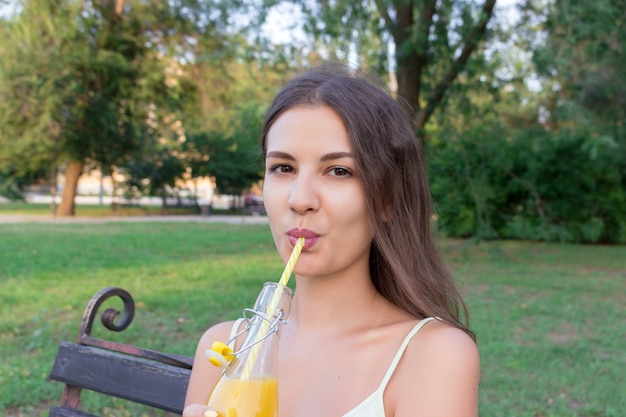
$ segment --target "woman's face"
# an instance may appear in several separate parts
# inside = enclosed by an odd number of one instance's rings
[[[297,106],[282,114],[271,127],[266,136],[266,168],[264,184],[264,200],[274,240],[283,260],[287,260],[298,237],[304,236],[306,240],[303,252],[298,261],[295,271],[299,276],[317,276],[353,271],[361,273],[369,268],[368,261],[373,232],[368,221],[365,196],[353,156],[347,132],[342,120],[329,106]]]

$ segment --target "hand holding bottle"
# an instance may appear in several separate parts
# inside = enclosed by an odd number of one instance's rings
[[[219,413],[212,408],[204,404],[190,404],[183,410],[182,417],[219,417]]]

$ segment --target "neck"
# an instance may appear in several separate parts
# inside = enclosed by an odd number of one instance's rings
[[[288,327],[293,331],[298,332],[332,335],[336,333],[354,330],[365,325],[373,319],[376,314],[376,306],[387,302],[375,289],[368,274],[351,279],[332,277],[302,277],[296,278],[296,289],[292,303]]]

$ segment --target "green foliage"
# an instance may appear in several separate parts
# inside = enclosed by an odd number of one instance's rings
[[[63,51],[58,45],[68,42],[75,26],[68,16],[72,12],[70,7],[58,7],[54,16],[50,14],[50,3],[43,0],[24,7],[18,18],[3,21],[1,26],[2,36],[0,67],[0,168],[17,176],[40,169],[49,164],[57,151],[56,143],[59,139],[64,116],[62,103],[70,88],[65,80],[67,72],[62,63]]]
[[[548,35],[544,43],[534,50],[533,58],[540,75],[558,82],[555,93],[561,100],[577,103],[602,120],[605,124],[612,125],[624,118],[626,105],[626,86],[623,82],[626,78],[626,46],[620,40],[626,38],[626,8],[622,3],[609,0],[601,0],[591,3],[568,0],[557,0],[546,5],[549,13],[539,9],[540,5],[529,1],[525,8],[529,19],[538,14],[546,15],[543,25],[544,34]]]
[[[23,200],[22,185],[20,179],[16,179],[11,177],[7,177],[0,175],[0,195],[7,198],[11,200]]]
[[[238,195],[262,178],[263,174],[262,160],[259,152],[259,137],[265,110],[275,92],[291,74],[292,70],[258,62],[242,62],[240,57],[230,62],[222,60],[219,64],[228,82],[224,83],[221,77],[216,78],[213,73],[205,68],[208,63],[203,60],[187,66],[188,71],[203,79],[188,96],[184,106],[191,111],[184,113],[183,123],[186,127],[186,138],[181,144],[181,156],[191,178],[206,177],[213,177],[218,193]],[[239,46],[238,53],[245,53],[247,48],[245,43]],[[221,97],[219,101],[215,101],[215,96]],[[203,109],[199,114],[197,108]]]
[[[437,115],[437,125],[429,126],[427,148],[432,187],[437,209],[439,227],[451,236],[500,237],[549,241],[626,243],[626,133],[623,128],[624,113],[623,96],[625,51],[623,45],[610,41],[622,36],[625,9],[612,2],[601,2],[592,6],[564,0],[548,3],[528,0],[522,9],[522,22],[514,31],[501,33],[501,40],[509,49],[490,52],[491,58],[480,63],[477,58],[452,90],[445,107]],[[525,81],[534,71],[541,90],[535,84],[531,90]],[[531,63],[518,48],[526,48],[535,52]],[[613,80],[601,88],[600,80]]]
[[[27,172],[19,167],[14,167],[8,164],[2,169],[0,169],[0,195],[11,200],[23,200],[25,187],[34,183],[45,183],[46,177],[50,174],[42,170],[31,172]]]
[[[233,121],[235,128],[227,137],[216,137],[211,143],[214,150],[206,166],[207,170],[215,177],[216,185],[219,192],[226,194],[240,195],[245,190],[261,179],[264,171],[258,144],[260,132],[263,120],[263,109],[253,105],[240,108]]]
[[[168,191],[176,188],[177,181],[182,178],[185,171],[185,167],[182,160],[174,155],[174,151],[167,147],[159,147],[150,153],[129,161],[123,168],[125,180],[121,186],[125,191],[125,195],[131,198],[146,195],[162,197],[165,206],[165,200],[169,195]]]
[[[316,53],[311,55],[314,64],[317,53],[323,56],[325,60],[349,62],[355,66],[375,71],[385,75],[389,62],[386,43],[390,40],[389,36],[373,2],[369,1],[355,1],[315,2],[297,0],[293,2],[301,8],[305,17],[303,27],[304,31],[311,35]]]
[[[458,136],[448,136],[446,141],[434,139],[427,144],[432,190],[436,205],[440,228],[451,236],[473,236],[573,242],[603,242],[626,243],[626,141],[619,142],[578,126],[574,129],[560,129],[556,135],[539,127],[511,132],[502,125],[488,126],[478,123]]]

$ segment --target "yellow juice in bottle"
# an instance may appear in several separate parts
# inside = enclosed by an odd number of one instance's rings
[[[220,417],[278,417],[277,407],[278,397],[278,382],[276,378],[272,378],[254,377],[249,379],[222,377],[216,386],[207,404],[220,413]]]

